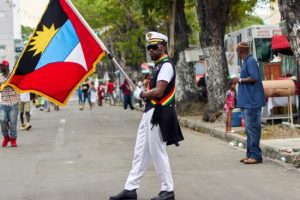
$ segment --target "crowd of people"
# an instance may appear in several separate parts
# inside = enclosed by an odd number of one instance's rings
[[[107,82],[99,81],[96,86],[95,82],[93,78],[88,78],[83,81],[79,86],[77,90],[79,109],[84,111],[86,102],[88,103],[90,111],[97,105],[100,107],[104,105],[104,102],[111,106],[114,106],[119,102],[121,102],[125,111],[129,106],[130,110],[135,110],[136,103],[138,107],[141,108],[144,106],[144,102],[133,97],[133,91],[137,86],[143,90],[147,90],[147,86],[149,81],[150,76],[150,72],[144,74],[143,78],[136,83],[134,80],[134,85],[130,85],[128,81],[124,78],[123,81],[113,81],[113,79],[109,79]]]
[[[97,102],[98,107],[99,106],[103,106],[103,102],[108,93],[109,94],[110,94],[109,98],[111,99],[110,101],[110,105],[115,105],[114,97],[114,93],[115,87],[113,82],[111,81],[106,85],[110,87],[106,87],[100,80],[97,87],[96,86],[94,81],[88,78],[86,79],[85,79],[83,83],[80,84],[77,90],[79,108],[80,110],[84,110],[87,101],[90,109],[91,110],[95,107]]]

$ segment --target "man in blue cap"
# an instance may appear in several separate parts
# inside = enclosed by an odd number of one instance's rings
[[[109,200],[136,200],[137,196],[136,189],[138,189],[140,185],[142,177],[146,170],[151,159],[153,160],[155,168],[161,182],[161,190],[157,196],[150,200],[175,200],[173,180],[168,155],[165,146],[174,144],[178,146],[178,142],[183,140],[182,132],[180,128],[175,110],[175,78],[176,80],[175,68],[168,57],[167,48],[168,37],[158,32],[150,32],[146,34],[148,54],[155,63],[149,82],[149,86],[147,91],[143,91],[138,86],[134,92],[135,99],[144,99],[146,102],[144,113],[139,126],[134,153],[134,158],[132,164],[132,168],[127,179],[124,190],[115,196],[111,196]]]

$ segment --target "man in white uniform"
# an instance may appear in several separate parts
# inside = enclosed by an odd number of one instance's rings
[[[132,168],[129,174],[123,191],[116,195],[110,197],[110,200],[136,200],[137,196],[136,189],[138,189],[140,185],[142,177],[146,170],[151,159],[153,160],[155,168],[161,182],[161,190],[157,196],[150,200],[175,200],[174,188],[172,174],[166,149],[166,145],[170,145],[175,144],[177,147],[179,141],[183,140],[183,138],[175,110],[175,69],[173,65],[170,61],[166,51],[167,45],[168,37],[160,33],[154,32],[150,32],[146,34],[147,45],[147,49],[151,58],[155,63],[147,91],[142,91],[142,89],[137,87],[134,93],[136,99],[144,99],[146,102],[144,113],[141,121],[138,130],[132,165]]]

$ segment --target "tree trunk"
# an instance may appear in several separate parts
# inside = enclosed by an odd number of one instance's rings
[[[290,0],[279,0],[278,2],[282,20],[285,20],[287,26],[283,27],[282,26],[282,31],[287,37],[289,41],[292,50],[296,58],[299,67],[300,61],[300,7],[299,0],[294,1]]]
[[[175,14],[176,12],[175,21],[175,35],[174,33],[175,40],[174,55],[173,59],[175,64],[176,64],[179,58],[179,54],[185,50],[189,47],[189,43],[188,41],[191,30],[187,23],[187,19],[186,18],[184,9],[185,7],[185,0],[176,0],[176,9]]]
[[[192,65],[186,62],[184,51],[189,47],[188,38],[189,34],[191,31],[187,23],[186,17],[184,12],[185,2],[184,0],[177,0],[172,2],[175,3],[176,1],[176,6],[172,5],[172,13],[175,14],[175,25],[174,32],[173,36],[175,40],[175,45],[169,44],[175,49],[170,51],[174,53],[174,57],[172,59],[175,65],[176,69],[177,77],[176,82],[177,80],[176,88],[177,86],[176,95],[177,108],[180,114],[180,110],[185,110],[186,112],[190,112],[185,109],[187,104],[197,100],[197,92],[195,84],[195,80],[194,69]],[[169,29],[170,33],[173,31]]]
[[[281,26],[282,32],[282,33],[286,35],[288,39],[290,45],[298,64],[298,69],[300,65],[300,7],[299,0],[294,1],[290,0],[279,0],[278,2],[282,21],[283,20],[285,20],[285,26]],[[294,158],[293,162],[296,167],[300,167],[300,154],[299,154],[294,157]],[[297,74],[298,78],[298,82],[299,80],[299,74]]]
[[[209,1],[197,0],[197,8],[198,20],[201,28],[200,37],[200,41],[203,52],[207,62],[207,80],[208,102],[208,106],[203,119],[206,121],[214,122],[221,112],[219,112],[223,109],[226,85],[227,84],[228,70],[224,46],[224,41],[225,29],[229,13],[230,0],[211,0]]]
[[[196,94],[195,75],[193,65],[187,63],[186,61],[184,52],[181,52],[179,57],[179,61],[178,61],[176,66],[177,78],[177,83],[176,85],[177,89],[176,96],[176,102],[184,103],[182,102],[184,102],[193,100],[198,95]],[[177,104],[178,108],[179,107],[181,105]]]
[[[175,27],[176,11],[176,0],[174,0],[172,1],[171,10],[171,18],[169,28],[170,33],[169,36],[170,36],[169,41],[169,56],[173,58],[174,56],[174,45],[175,35],[174,37]]]

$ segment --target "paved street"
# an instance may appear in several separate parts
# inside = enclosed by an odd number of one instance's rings
[[[117,193],[122,189],[131,166],[132,157],[137,127],[142,113],[135,111],[123,111],[121,107],[111,107],[107,105],[101,108],[97,107],[91,111],[87,109],[83,111],[78,110],[77,104],[73,101],[66,107],[57,112],[52,110],[49,114],[45,111],[34,110],[32,121],[33,128],[29,131],[19,131],[18,148],[0,148],[0,200],[107,200],[110,195]],[[176,197],[177,200],[298,200],[300,195],[300,172],[295,169],[289,169],[288,165],[283,166],[271,161],[266,160],[263,164],[249,166],[239,163],[239,158],[244,156],[244,151],[208,135],[197,133],[188,129],[183,129],[185,140],[179,147],[168,147],[174,177]],[[138,191],[139,200],[148,200],[160,191],[160,185],[152,164],[144,177],[141,187]]]

